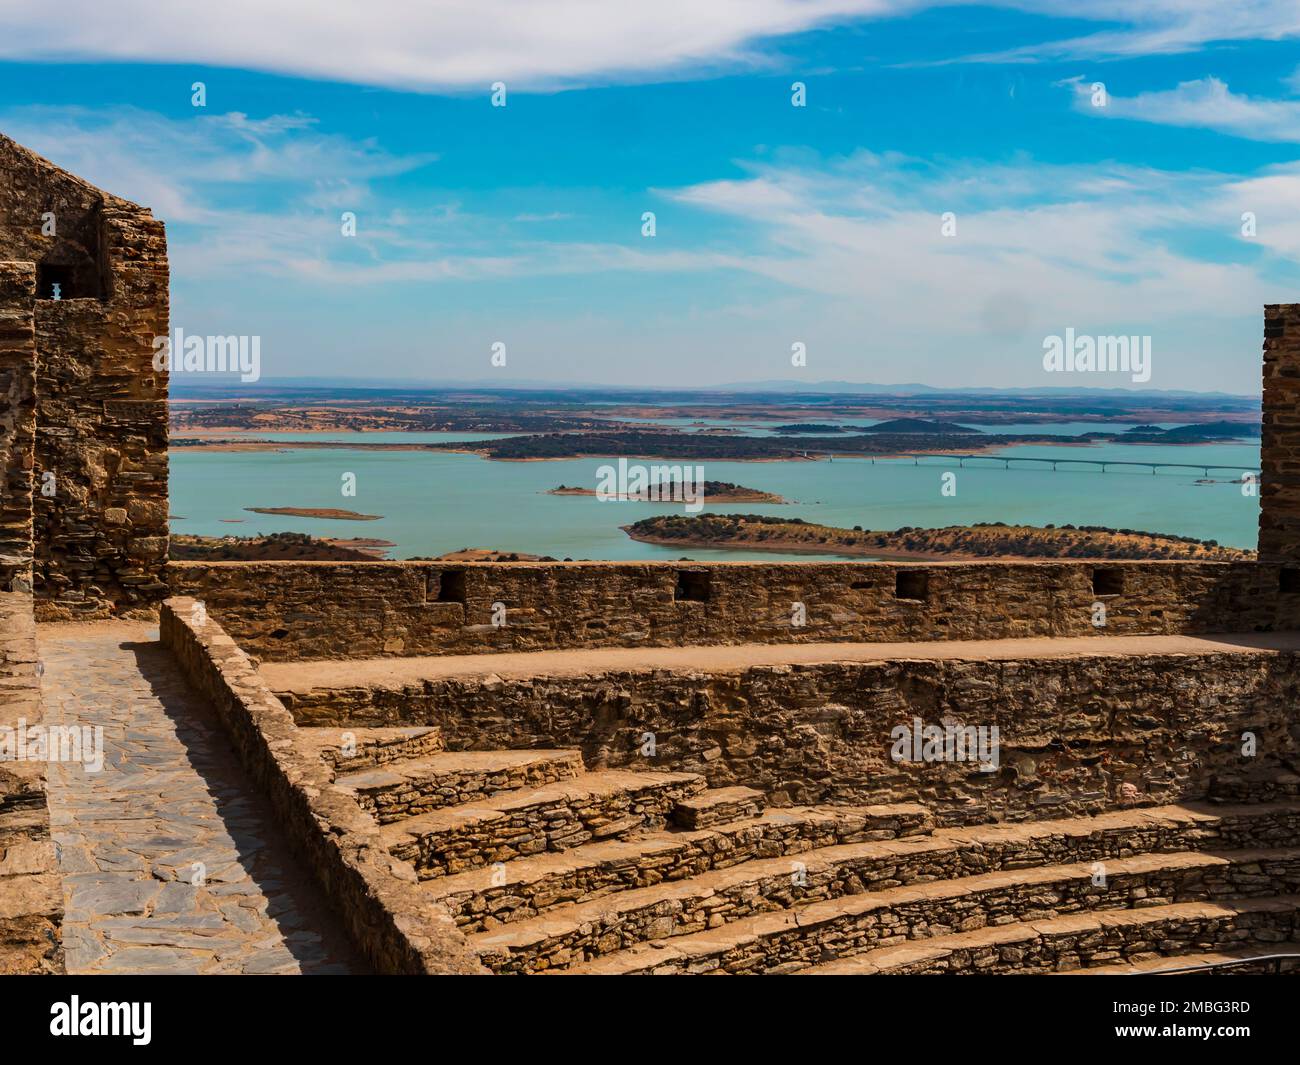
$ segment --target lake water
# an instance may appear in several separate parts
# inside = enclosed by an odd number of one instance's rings
[[[430,556],[473,546],[581,559],[754,559],[809,558],[805,555],[660,547],[631,541],[619,527],[649,516],[683,512],[683,506],[545,494],[560,484],[594,488],[603,458],[521,463],[493,461],[472,454],[292,449],[293,440],[365,441],[471,440],[510,434],[426,433],[253,434],[260,438],[276,437],[285,441],[285,452],[176,451],[170,455],[172,531],[214,536],[299,531],[325,537],[376,537],[397,543],[390,557]],[[1128,471],[1062,467],[1059,472],[976,460],[961,470],[955,460],[932,456],[919,461],[852,459],[792,462],[704,462],[705,477],[781,494],[790,505],[707,504],[705,512],[771,514],[831,525],[885,530],[998,521],[1014,524],[1091,524],[1192,536],[1250,549],[1257,543],[1258,498],[1243,496],[1239,483],[1196,484],[1202,470]],[[995,451],[1004,455],[1225,464],[1258,469],[1259,444],[1221,444],[1190,447],[1110,444],[1087,448],[1028,445]],[[249,513],[249,507],[341,507],[383,517],[369,522],[309,519]],[[948,469],[957,473],[957,496],[941,496],[941,477]],[[340,490],[344,473],[356,474],[357,496],[343,497]],[[1074,425],[1034,426],[1033,431],[1078,432]],[[1239,475],[1224,471],[1211,475],[1225,482]]]

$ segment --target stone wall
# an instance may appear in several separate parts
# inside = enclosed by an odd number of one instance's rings
[[[153,370],[153,337],[168,335],[168,268],[163,225],[149,211],[97,189],[0,136],[0,261],[10,260],[35,274],[35,298],[23,308],[33,315],[35,341],[34,588],[40,618],[94,617],[148,611],[167,591],[159,576],[167,554],[167,441],[166,374]]]
[[[389,855],[377,835],[374,821],[336,784],[318,749],[303,741],[290,715],[263,683],[249,659],[212,619],[201,620],[191,600],[171,599],[161,609],[161,640],[176,657],[192,686],[211,701],[246,769],[276,809],[285,833],[312,870],[359,949],[380,974],[469,974],[483,971],[447,913],[415,887],[415,870]]]
[[[433,563],[169,563],[166,576],[175,594],[199,598],[246,650],[268,660],[450,654],[583,647],[844,641],[890,641],[1251,631],[1300,628],[1300,594],[1279,593],[1279,566],[1238,563],[1163,562],[887,563],[489,563],[450,565]],[[1098,575],[1118,577],[1123,592],[1110,595],[1108,582],[1093,585]],[[926,588],[899,587],[899,574],[919,575]],[[1093,625],[1097,602],[1106,606],[1106,627]],[[796,603],[803,603],[806,625],[793,625]]]
[[[35,378],[36,356],[34,319],[35,267],[31,263],[0,263],[0,589],[30,588],[32,572],[32,481],[35,458]]]
[[[1199,800],[1268,801],[1300,792],[1300,654],[1272,650],[1200,654],[1080,655],[1045,658],[895,660],[749,668],[734,672],[691,670],[621,670],[552,677],[459,677],[386,688],[339,688],[280,696],[301,724],[347,726],[438,725],[448,749],[581,748],[588,768],[636,768],[700,773],[712,787],[742,785],[764,790],[772,804],[922,802],[945,824],[1076,816],[1118,808]],[[892,730],[916,719],[927,725],[998,726],[1001,752],[997,772],[984,774],[969,762],[897,762],[891,759]],[[1242,756],[1245,732],[1255,735],[1255,754]],[[655,738],[654,757],[644,755],[646,733]]]
[[[1259,548],[1261,559],[1300,566],[1300,304],[1266,305],[1263,374],[1263,426],[1261,470],[1261,502]],[[1300,570],[1295,570],[1288,577],[1300,591]]]
[[[0,975],[61,973],[63,969],[61,930],[64,900],[54,844],[51,838],[46,782],[47,762],[34,760],[4,760],[0,753]],[[0,724],[16,741],[18,727],[35,728],[42,724],[37,652],[30,594],[0,591]],[[5,744],[12,751],[16,743]]]

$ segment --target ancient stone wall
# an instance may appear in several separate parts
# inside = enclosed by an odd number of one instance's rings
[[[1261,502],[1259,551],[1261,560],[1289,563],[1298,568],[1288,571],[1287,582],[1300,592],[1300,304],[1266,305],[1263,374],[1263,430],[1261,460]]]
[[[489,673],[382,687],[337,688],[279,695],[301,725],[350,726],[437,725],[449,749],[581,748],[587,766],[702,773],[713,788],[740,785],[764,790],[772,804],[923,802],[942,824],[1086,815],[1114,808],[1198,800],[1269,801],[1300,793],[1300,655],[1291,652],[1237,651],[1193,654],[1081,654],[1053,658],[913,659],[754,667],[737,671],[690,669],[595,670],[587,675],[499,677]],[[893,729],[923,725],[997,726],[1001,753],[995,773],[980,772],[971,761],[919,762],[892,759]],[[653,757],[645,755],[647,733],[655,737]],[[1248,731],[1254,738],[1251,753],[1244,753]]]
[[[450,654],[581,647],[844,641],[889,641],[1249,631],[1300,628],[1300,594],[1279,592],[1279,567],[1244,563],[1155,562],[893,563],[492,563],[449,565],[432,563],[184,563],[170,563],[166,577],[175,593],[199,598],[245,649],[268,660]],[[1105,626],[1095,626],[1098,604],[1105,608]]]
[[[167,589],[158,577],[167,555],[167,441],[166,374],[153,370],[153,338],[168,334],[168,269],[163,225],[147,210],[96,189],[0,136],[0,261],[13,261],[34,272],[35,294],[24,307],[33,317],[35,344],[35,444],[32,547],[37,615],[43,618],[91,617],[153,608]]]
[[[0,591],[30,586],[32,569],[32,481],[35,458],[35,383],[36,349],[33,306],[35,287],[35,264],[0,262]]]

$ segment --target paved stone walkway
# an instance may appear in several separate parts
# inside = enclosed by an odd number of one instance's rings
[[[274,818],[241,769],[211,709],[190,691],[170,655],[156,642],[156,630],[133,624],[42,625],[38,631],[47,724],[103,726],[104,764],[97,774],[78,764],[53,763],[49,780],[52,836],[59,846],[66,910],[63,932],[69,973],[338,973],[364,971],[335,922],[274,828]]]

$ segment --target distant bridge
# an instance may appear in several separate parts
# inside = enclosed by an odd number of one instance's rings
[[[937,459],[946,462],[957,460],[961,468],[968,459],[1004,463],[1004,469],[1009,469],[1012,463],[1030,463],[1049,464],[1054,472],[1059,465],[1079,465],[1100,467],[1100,472],[1105,473],[1108,467],[1132,467],[1149,468],[1153,476],[1162,468],[1202,470],[1207,479],[1212,471],[1225,471],[1259,474],[1259,467],[1216,464],[1204,464],[1118,460],[1036,457],[1030,456],[998,456],[983,454],[901,454],[900,458],[913,457],[915,465],[920,465],[920,458]],[[877,461],[872,456],[872,465]]]

